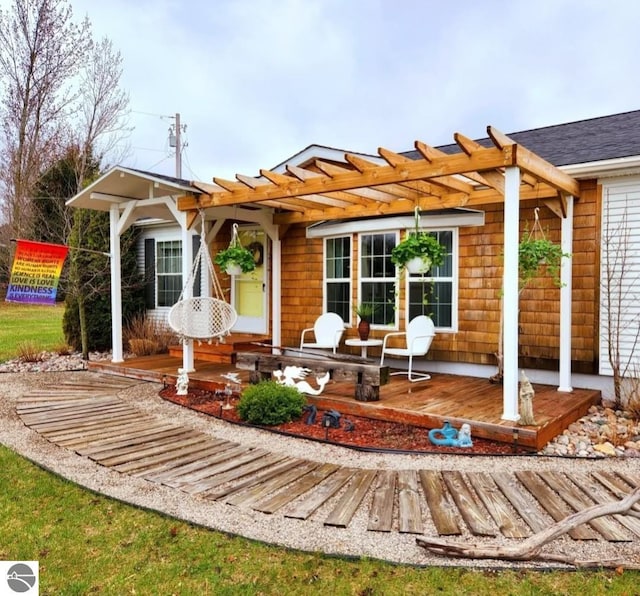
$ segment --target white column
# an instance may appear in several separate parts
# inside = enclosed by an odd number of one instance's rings
[[[572,257],[562,258],[561,273],[560,308],[560,340],[559,363],[559,384],[558,391],[569,392],[573,390],[571,382],[571,345],[572,335],[571,331],[572,323]],[[570,195],[567,199],[567,215],[561,222],[561,245],[563,253],[572,255],[573,231],[574,198]]]
[[[520,179],[520,169],[516,167],[507,167],[505,171],[504,222],[504,260],[503,283],[503,323],[504,327],[503,340],[503,412],[502,419],[512,421],[519,420],[518,405],[518,342],[519,304],[518,271]]]
[[[193,264],[193,255],[191,234],[187,228],[186,218],[186,214],[183,212],[180,218],[182,249],[182,266],[183,284],[187,280]],[[188,372],[192,372],[195,370],[194,365],[194,352],[192,339],[185,339],[183,345],[183,368]],[[190,288],[186,288],[183,294],[183,298],[191,298],[193,294]]]
[[[277,225],[275,232],[272,236],[272,253],[271,257],[272,267],[272,343],[275,346],[281,346],[281,242],[279,236],[279,229]]]
[[[112,327],[112,363],[123,363],[122,306],[121,267],[121,261],[120,238],[118,231],[119,215],[119,210],[118,205],[114,203],[110,207],[110,264],[111,286],[111,305]]]

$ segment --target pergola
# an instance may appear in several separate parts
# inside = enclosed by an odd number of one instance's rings
[[[573,222],[573,199],[579,197],[579,185],[576,180],[494,128],[487,127],[492,146],[485,146],[456,132],[454,136],[459,152],[447,153],[418,141],[414,144],[420,159],[412,159],[382,148],[378,150],[380,158],[367,158],[347,153],[344,162],[320,158],[312,159],[300,166],[287,165],[284,173],[261,169],[259,178],[237,174],[235,182],[214,177],[212,185],[193,181],[192,185],[200,194],[181,195],[176,203],[180,212],[188,212],[187,219],[192,223],[199,211],[241,209],[245,214],[256,209],[272,213],[270,223],[277,228],[269,234],[274,242],[273,284],[279,284],[280,250],[279,241],[289,225],[340,219],[411,213],[415,210],[428,211],[463,207],[470,208],[495,203],[504,203],[504,271],[503,288],[504,310],[504,396],[503,419],[518,420],[518,275],[519,205],[521,200],[536,199],[543,201],[561,219],[562,251],[571,254]],[[560,311],[560,360],[559,391],[571,391],[571,258],[564,260],[561,272]],[[274,310],[274,335],[279,334],[279,310]]]

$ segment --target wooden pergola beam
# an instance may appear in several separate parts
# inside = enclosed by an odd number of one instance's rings
[[[503,149],[510,146],[514,148],[517,155],[516,161],[518,166],[525,172],[531,175],[538,180],[543,180],[560,191],[572,196],[579,196],[580,189],[578,181],[563,172],[536,154],[527,149],[521,145],[517,145],[512,139],[502,133],[492,126],[487,126],[487,133],[498,148]]]
[[[494,148],[484,149],[470,157],[465,154],[458,154],[436,159],[432,162],[421,160],[410,161],[398,166],[380,166],[362,173],[357,171],[340,174],[331,179],[314,179],[303,182],[293,178],[285,184],[261,187],[254,189],[240,189],[215,193],[200,198],[200,202],[203,207],[210,207],[249,203],[257,203],[261,201],[323,193],[334,191],[342,191],[396,183],[410,182],[473,171],[490,170],[515,164],[515,153],[510,146],[502,150]],[[179,208],[187,210],[196,207],[194,199],[184,198],[179,204]]]

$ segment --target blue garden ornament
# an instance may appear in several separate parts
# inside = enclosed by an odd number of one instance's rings
[[[431,443],[435,445],[444,446],[469,447],[473,445],[471,438],[470,425],[466,424],[463,424],[459,433],[455,428],[451,426],[450,422],[446,420],[441,429],[433,429],[428,432],[428,437]]]

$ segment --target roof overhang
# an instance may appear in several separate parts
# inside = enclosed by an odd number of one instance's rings
[[[154,174],[116,166],[95,181],[85,189],[66,202],[68,206],[108,212],[115,203],[122,210],[133,201],[137,209],[143,207],[145,212],[140,215],[145,218],[164,219],[170,220],[174,219],[165,199],[169,197],[175,202],[180,197],[194,197],[204,192],[197,187],[197,183],[165,177]]]
[[[411,159],[383,148],[378,149],[379,158],[367,158],[349,153],[344,154],[342,164],[320,157],[309,159],[302,165],[277,166],[280,171],[260,170],[261,177],[251,177],[237,174],[235,181],[213,178],[214,184],[202,188],[204,194],[179,197],[178,208],[183,211],[205,208],[252,205],[274,209],[274,223],[284,225],[340,219],[409,213],[415,210],[430,211],[461,207],[472,208],[504,201],[506,167],[518,166],[521,172],[519,194],[521,200],[536,199],[543,201],[559,216],[565,216],[566,196],[579,197],[580,189],[578,181],[492,127],[487,128],[494,146],[487,148],[458,133],[453,136],[461,152],[447,154],[418,140],[415,145],[421,159]]]

